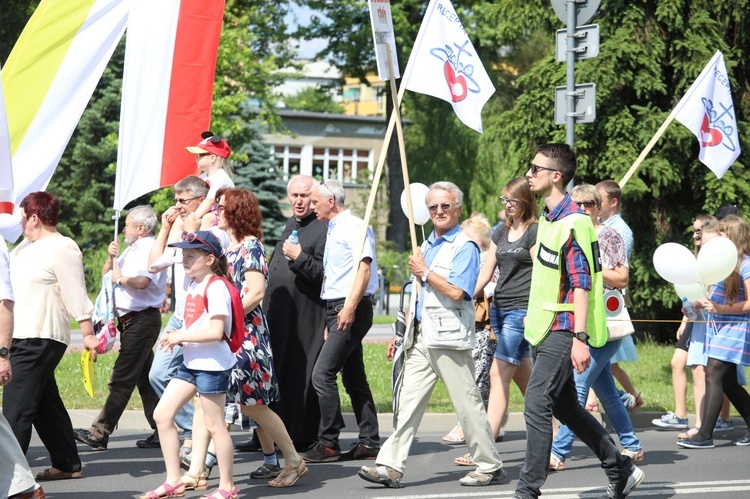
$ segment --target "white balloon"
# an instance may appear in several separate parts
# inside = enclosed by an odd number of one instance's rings
[[[701,248],[697,260],[697,266],[700,282],[706,285],[711,285],[724,280],[735,270],[738,259],[738,252],[734,243],[729,239],[725,237],[714,237],[706,242]]]
[[[704,288],[700,283],[697,282],[692,284],[687,285],[679,284],[674,284],[675,290],[680,300],[687,298],[689,302],[693,303],[692,302],[704,299],[706,296]]]
[[[692,252],[684,246],[676,243],[665,243],[658,247],[654,253],[653,258],[654,267],[658,274],[664,279],[671,283],[689,285],[699,281],[698,268],[696,260]]]
[[[429,187],[421,183],[410,183],[410,190],[414,219],[414,223],[418,225],[424,225],[429,219],[429,212],[426,205],[426,196],[429,190]],[[406,191],[405,188],[401,195],[400,200],[401,207],[404,214],[408,219],[408,214],[406,198]]]

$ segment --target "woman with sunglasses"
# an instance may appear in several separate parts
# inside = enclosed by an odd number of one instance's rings
[[[590,387],[593,388],[614,428],[624,449],[621,453],[630,457],[633,464],[643,461],[642,444],[636,436],[629,415],[616,388],[610,365],[610,360],[620,346],[622,339],[607,342],[602,348],[590,348],[591,362],[590,367],[581,374],[574,374],[579,403],[583,406],[586,402]],[[579,184],[570,193],[573,203],[578,204],[581,210],[590,216],[596,231],[600,249],[602,272],[605,291],[626,288],[629,276],[625,246],[623,240],[613,228],[603,226],[598,220],[602,200],[599,191],[591,184]],[[564,461],[572,448],[575,435],[563,424],[553,444],[549,470],[560,471],[565,469]]]
[[[261,437],[265,455],[274,459],[273,442],[277,444],[283,455],[285,464],[279,475],[267,484],[272,487],[288,487],[294,485],[298,479],[306,475],[308,470],[302,458],[297,452],[281,419],[268,407],[269,403],[279,400],[279,389],[274,369],[267,323],[261,304],[265,291],[268,271],[261,227],[262,217],[258,200],[249,190],[232,188],[218,190],[218,227],[229,234],[230,244],[227,253],[230,273],[242,297],[245,311],[245,324],[248,331],[244,344],[236,354],[238,364],[231,377],[229,390],[230,400],[240,405],[242,413],[256,421],[266,434]]]
[[[524,338],[524,319],[526,315],[531,281],[532,256],[535,248],[538,215],[536,203],[526,178],[520,177],[512,180],[503,188],[501,200],[505,207],[507,222],[496,229],[492,236],[489,251],[480,273],[475,289],[474,297],[486,292],[484,288],[496,274],[496,280],[490,310],[490,323],[495,335],[497,343],[490,371],[490,390],[487,412],[493,435],[497,436],[501,431],[501,425],[509,403],[509,391],[511,379],[515,380],[520,390],[524,394],[531,370],[528,344]],[[469,454],[453,460],[457,464],[470,466],[474,463]]]

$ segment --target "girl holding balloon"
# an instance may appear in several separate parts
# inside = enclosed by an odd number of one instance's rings
[[[705,380],[706,390],[701,413],[702,426],[694,437],[676,442],[680,447],[700,449],[714,447],[713,435],[724,393],[743,418],[748,427],[744,436],[733,443],[743,446],[750,445],[750,395],[738,382],[738,369],[750,364],[750,284],[750,225],[737,216],[730,216],[719,222],[719,234],[735,244],[738,258],[736,266],[730,275],[713,286],[706,298],[693,302],[693,309],[704,309],[708,317],[705,351],[708,357],[705,369]],[[726,243],[718,244],[718,237],[717,243],[704,245],[699,256],[699,272],[703,267],[700,261],[726,262],[730,255],[734,260],[734,254],[726,255]],[[712,281],[710,273],[704,271],[701,278],[704,283]],[[719,274],[717,269],[713,277]]]

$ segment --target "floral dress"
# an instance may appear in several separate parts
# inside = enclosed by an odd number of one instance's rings
[[[279,389],[273,365],[271,347],[266,318],[260,304],[245,316],[245,326],[247,334],[241,349],[235,353],[237,364],[230,377],[228,392],[229,401],[245,405],[265,405],[279,400]],[[256,269],[264,274],[266,282],[268,273],[265,251],[262,243],[256,237],[248,237],[238,247],[226,252],[230,275],[243,298],[248,291],[245,274],[248,269]]]

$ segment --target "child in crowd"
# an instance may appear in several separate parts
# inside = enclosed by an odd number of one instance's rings
[[[182,344],[184,349],[184,363],[169,383],[154,413],[167,472],[166,483],[144,495],[140,499],[158,499],[164,497],[182,497],[187,489],[202,490],[206,488],[206,476],[180,475],[179,437],[173,419],[180,408],[197,393],[202,402],[205,425],[215,444],[220,471],[219,489],[202,497],[216,499],[237,499],[239,490],[234,488],[233,475],[233,443],[224,422],[224,409],[229,378],[236,361],[227,341],[231,330],[231,298],[228,290],[222,282],[208,286],[212,274],[228,277],[227,261],[219,241],[210,231],[199,231],[185,236],[183,240],[169,245],[183,250],[183,268],[191,279],[185,304],[183,328],[169,332],[159,343],[159,348],[170,349],[177,344]]]
[[[201,222],[201,229],[205,229],[216,224],[216,194],[219,189],[235,187],[232,178],[230,165],[228,159],[231,153],[231,149],[225,140],[209,131],[201,133],[202,141],[196,146],[192,146],[185,148],[191,153],[196,155],[196,162],[199,169],[203,172],[199,177],[208,183],[210,187],[208,194],[195,212],[195,218]]]

